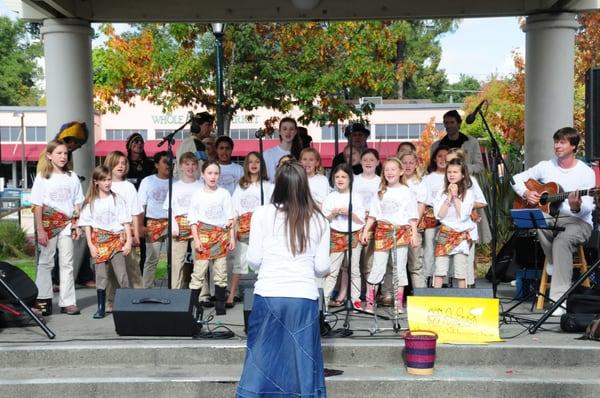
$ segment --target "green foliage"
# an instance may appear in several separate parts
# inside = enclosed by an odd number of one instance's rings
[[[28,33],[26,24],[21,21],[12,21],[9,17],[0,16],[0,105],[37,105],[41,93],[35,84],[41,79],[41,69],[36,62],[42,54],[41,44]]]
[[[362,96],[402,97],[405,90],[408,98],[434,98],[441,93],[445,78],[444,72],[438,70],[441,51],[438,39],[441,34],[454,29],[456,23],[451,20],[431,21],[367,21],[316,23],[271,23],[265,24],[245,23],[228,25],[224,35],[225,125],[238,110],[251,110],[263,105],[286,113],[295,105],[303,112],[300,122],[315,122],[322,125],[337,120],[360,118],[371,112],[372,107],[356,108],[356,99]],[[108,39],[105,45],[93,50],[94,86],[98,111],[118,111],[118,101],[131,104],[138,95],[168,110],[176,106],[204,106],[215,110],[215,67],[214,38],[207,24],[139,24],[119,36],[109,24],[100,28]]]
[[[26,235],[17,223],[10,221],[0,221],[0,258],[23,258],[32,254],[33,250],[32,246],[28,243]]]

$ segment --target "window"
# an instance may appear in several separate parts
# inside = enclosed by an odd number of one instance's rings
[[[163,139],[166,135],[171,134],[173,130],[163,129],[159,129],[155,130],[155,139]],[[189,130],[185,130],[179,131],[175,136],[174,138],[179,140],[183,140],[185,138],[189,136]]]
[[[138,133],[147,141],[147,130],[143,129],[142,130],[136,129],[106,129],[106,140],[126,140],[131,134]]]
[[[406,140],[407,139],[419,139],[423,131],[426,127],[426,124],[377,124],[375,127],[375,138],[378,139]]]
[[[230,138],[235,139],[254,139],[255,137],[255,133],[257,129],[241,128],[239,129],[230,129],[229,134]]]
[[[335,127],[333,126],[324,126],[322,127],[321,128],[321,134],[322,140],[335,140]],[[344,132],[346,126],[339,125],[338,136],[338,140],[343,140],[345,139]]]
[[[20,126],[3,126],[1,127],[0,128],[0,139],[2,142],[6,142],[11,141],[17,142],[21,140],[20,133],[21,129]]]
[[[38,126],[36,127],[26,127],[26,140],[29,142],[46,142],[46,127],[44,126]]]

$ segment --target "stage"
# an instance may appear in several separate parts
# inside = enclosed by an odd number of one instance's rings
[[[0,396],[50,396],[193,397],[233,397],[244,359],[243,304],[238,304],[223,317],[215,317],[210,324],[211,329],[222,330],[225,325],[237,335],[232,340],[149,337],[120,337],[115,334],[112,315],[100,320],[91,319],[95,309],[95,290],[79,289],[76,296],[83,315],[75,316],[57,314],[48,318],[48,325],[57,335],[53,342],[36,326],[0,330],[0,354],[1,360]],[[350,327],[356,331],[351,338],[323,338],[325,367],[343,370],[344,374],[327,379],[328,394],[333,397],[408,396],[464,397],[475,396],[582,397],[596,395],[600,392],[600,342],[575,340],[580,335],[560,333],[558,318],[552,318],[533,336],[522,325],[501,323],[500,334],[505,342],[486,345],[438,345],[435,369],[433,376],[412,376],[406,373],[402,360],[403,340],[390,331],[370,336],[368,330],[374,327],[372,316],[352,316]],[[513,304],[504,304],[514,296],[514,287],[503,283],[498,290],[505,310]],[[541,313],[530,312],[531,302],[526,302],[513,311],[529,319],[538,319]],[[379,319],[379,328],[392,328],[391,321]],[[477,288],[490,286],[484,281],[477,281]],[[406,315],[401,318],[401,327],[407,328]],[[342,314],[340,318],[335,328],[343,326]],[[204,315],[209,316],[214,312],[210,308]]]

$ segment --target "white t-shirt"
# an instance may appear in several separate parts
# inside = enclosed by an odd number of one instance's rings
[[[240,216],[243,214],[254,211],[257,207],[261,205],[261,193],[260,182],[251,183],[245,190],[238,183],[232,197],[233,205],[236,216]],[[270,203],[274,187],[274,185],[267,181],[263,181],[263,186],[264,204]]]
[[[125,202],[126,206],[129,210],[130,216],[135,216],[143,212],[143,208],[139,204],[138,199],[137,192],[134,185],[128,181],[113,181],[111,186],[111,190],[115,193],[119,195]]]
[[[410,220],[418,221],[417,203],[408,186],[402,185],[395,187],[388,187],[381,200],[377,195],[372,202],[368,217],[373,217],[377,220],[386,221],[395,225],[408,225]]]
[[[407,183],[413,195],[418,202],[422,203],[426,203],[427,197],[427,191],[426,186],[422,181],[418,181],[417,178],[413,178],[409,180],[408,179]]]
[[[317,174],[308,178],[309,189],[310,189],[313,200],[315,200],[320,207],[331,190],[328,179],[324,175]]]
[[[190,225],[201,222],[223,228],[235,217],[231,197],[227,190],[219,187],[215,190],[207,191],[206,187],[195,192],[192,198],[187,218]]]
[[[239,180],[243,177],[244,173],[243,167],[235,163],[231,163],[226,165],[220,164],[220,173],[218,182],[218,186],[225,189],[232,195],[238,184]]]
[[[574,167],[567,169],[561,168],[558,164],[556,159],[543,161],[531,168],[514,176],[515,185],[512,187],[519,196],[523,196],[525,189],[524,182],[531,178],[537,180],[542,183],[555,182],[559,184],[565,192],[569,192],[577,190],[589,189],[595,186],[595,175],[592,169],[581,161],[577,160]],[[559,213],[563,216],[570,216],[579,218],[593,226],[591,214],[594,208],[593,198],[590,196],[582,196],[582,203],[580,213],[571,213],[567,198],[561,205]]]
[[[353,186],[353,193],[355,193],[361,198],[362,202],[362,207],[367,211],[370,209],[372,200],[374,199],[378,192],[381,181],[381,177],[376,175],[372,178],[365,178],[364,174],[360,174],[355,176],[354,175]]]
[[[429,206],[433,206],[435,200],[440,192],[444,189],[445,181],[445,173],[438,173],[434,171],[424,177],[423,180],[427,194],[426,200],[424,203]]]
[[[121,196],[116,194],[103,198],[97,198],[90,204],[86,204],[82,210],[79,223],[80,226],[88,226],[97,229],[101,229],[113,232],[119,232],[124,230],[124,224],[131,223],[132,218],[130,212],[125,202]]]
[[[181,215],[185,215],[188,213],[193,195],[196,191],[203,188],[203,182],[198,180],[187,183],[180,180],[174,183],[172,189],[173,189],[172,196],[172,213],[173,217]],[[168,194],[163,204],[163,209],[168,211]]]
[[[141,182],[138,192],[138,201],[141,206],[146,206],[146,212],[145,217],[153,219],[166,219],[168,216],[168,212],[163,209],[163,204],[168,194],[168,179],[159,179],[156,174],[144,178]]]
[[[249,264],[253,269],[258,271],[258,277],[255,286],[255,293],[264,297],[292,297],[316,300],[318,296],[317,278],[324,276],[330,269],[330,257],[329,253],[330,237],[330,230],[327,220],[316,214],[310,219],[310,236],[305,252],[295,256],[290,251],[286,232],[285,215],[271,204],[258,207],[252,215],[247,259]]]
[[[324,215],[329,216],[334,208],[348,208],[349,200],[349,193],[341,193],[337,191],[330,192],[323,202],[322,211]],[[337,215],[330,223],[331,229],[341,232],[348,232],[348,217],[344,215]],[[361,198],[355,193],[353,193],[352,198],[353,213],[361,219],[364,219],[365,210],[362,206]],[[353,219],[351,228],[353,232],[357,231],[363,227],[364,223],[356,223]]]
[[[289,155],[291,151],[284,150],[278,145],[263,152],[263,156],[265,163],[267,175],[270,181],[274,182],[278,161],[279,163],[279,159],[285,155]]]
[[[458,214],[454,206],[450,204],[446,216],[442,218],[438,216],[440,209],[448,197],[447,194],[440,191],[434,203],[434,213],[442,224],[458,232],[469,231],[472,240],[477,240],[477,228],[475,222],[472,221],[471,216],[471,212],[473,208],[475,198],[473,189],[471,188],[466,190],[465,197],[462,201],[460,214]],[[468,242],[464,241],[449,254],[463,253],[469,255],[469,247]]]
[[[73,214],[76,205],[81,205],[84,199],[79,178],[73,171],[69,174],[52,173],[48,179],[44,178],[41,174],[37,175],[34,181],[30,200],[33,205],[40,206],[46,205],[55,209],[63,213],[70,218]],[[59,233],[62,235],[69,235],[71,228],[71,222]]]

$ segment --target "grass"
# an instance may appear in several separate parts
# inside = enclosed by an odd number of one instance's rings
[[[33,280],[35,280],[36,272],[36,268],[35,259],[29,258],[16,258],[12,259],[4,260],[22,270]],[[161,258],[157,266],[156,275],[156,280],[165,279],[167,276],[167,267],[166,258]]]

